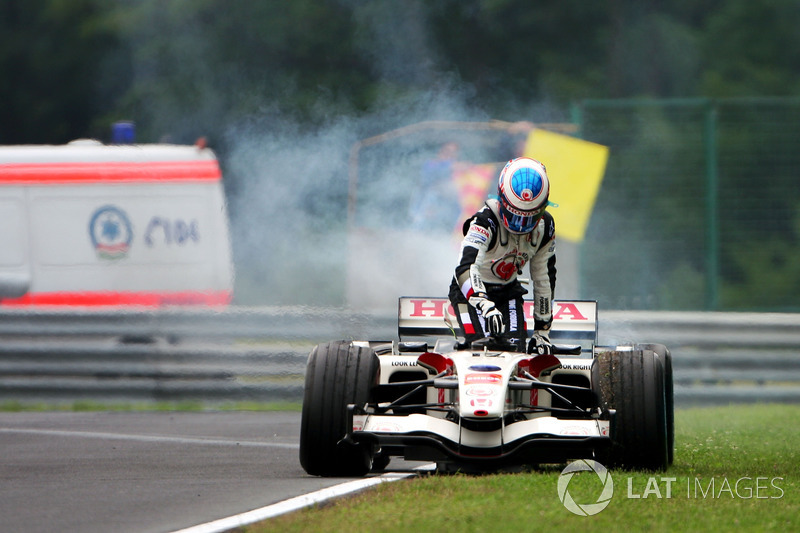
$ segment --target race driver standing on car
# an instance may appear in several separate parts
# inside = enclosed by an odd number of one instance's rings
[[[526,325],[523,308],[523,295],[527,293],[518,278],[527,266],[533,288],[534,312],[534,333],[527,347],[528,353],[553,353],[548,333],[552,322],[552,301],[554,294],[556,276],[555,257],[555,225],[552,215],[546,211],[549,201],[549,181],[544,164],[530,158],[520,157],[508,162],[500,173],[497,194],[489,197],[482,208],[464,223],[460,257],[449,293],[450,299],[465,337],[467,345],[490,334],[494,336],[504,334],[522,350],[526,349]]]

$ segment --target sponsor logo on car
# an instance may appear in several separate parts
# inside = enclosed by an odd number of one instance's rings
[[[401,318],[444,318],[446,308],[451,315],[456,316],[454,311],[447,298],[409,298],[406,305],[401,310]],[[553,320],[565,320],[571,322],[587,322],[592,319],[583,312],[578,302],[569,302],[553,301]],[[524,301],[524,310],[526,318],[534,318],[534,301]]]
[[[560,430],[559,434],[564,435],[589,435],[589,431],[585,428],[580,426],[568,426]]]
[[[478,386],[471,386],[467,387],[465,393],[469,396],[474,396],[483,397],[492,396],[495,392],[491,389],[486,387]]]
[[[479,374],[467,374],[464,381],[466,385],[475,384],[498,384],[502,383],[502,375],[498,374],[492,374],[483,373]]]
[[[470,400],[470,405],[474,407],[491,407],[493,404],[493,400],[488,398],[478,398]]]

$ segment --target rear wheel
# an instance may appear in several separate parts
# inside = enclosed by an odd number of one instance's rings
[[[653,350],[605,351],[597,356],[592,367],[592,387],[599,399],[600,407],[617,410],[611,435],[612,445],[607,456],[602,459],[608,466],[629,469],[664,470],[669,466],[665,376],[664,367]]]
[[[377,381],[379,362],[377,355],[371,348],[355,346],[350,341],[337,341],[318,345],[311,352],[307,362],[300,434],[300,463],[308,474],[323,476],[363,476],[370,471],[372,460],[372,450],[367,446],[342,441],[348,431],[348,404],[363,405],[370,400],[371,392]]]

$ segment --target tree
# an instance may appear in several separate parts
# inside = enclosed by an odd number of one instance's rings
[[[745,0],[731,0],[722,4],[719,9],[709,13],[704,25],[703,42],[705,67],[702,79],[702,93],[709,96],[794,96],[800,92],[800,32],[796,31],[800,23],[800,11],[796,0],[763,0],[756,2]]]
[[[117,47],[116,30],[103,19],[104,0],[4,0],[0,8],[0,70],[4,73],[0,82],[0,100],[4,102],[0,112],[0,143],[61,143],[90,134],[94,117],[104,112],[104,106],[109,105],[108,88],[114,88],[114,84],[99,88],[102,81],[101,64]]]
[[[144,0],[140,2],[118,4],[117,17],[124,21],[122,35],[132,62],[132,80],[123,102],[124,112],[142,124],[142,134],[150,141],[166,137],[176,141],[191,142],[198,135],[215,135],[227,125],[278,109],[282,115],[294,117],[298,122],[317,122],[339,109],[352,110],[368,100],[367,68],[353,49],[350,11],[338,3],[301,0],[289,2],[232,2],[213,0]]]

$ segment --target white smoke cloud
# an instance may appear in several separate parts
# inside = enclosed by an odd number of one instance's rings
[[[364,148],[359,154],[359,223],[374,234],[358,243],[349,237],[347,223],[348,187],[351,171],[350,153],[357,141],[423,121],[485,121],[491,118],[476,101],[475,92],[438,53],[420,2],[367,2],[340,0],[340,4],[350,8],[356,27],[356,47],[371,64],[381,90],[368,112],[343,112],[332,88],[321,87],[312,115],[325,118],[312,127],[284,113],[265,97],[254,93],[249,75],[228,64],[213,68],[203,59],[213,51],[202,35],[202,26],[171,15],[132,36],[131,49],[136,50],[136,77],[152,79],[153,99],[143,103],[145,116],[152,119],[154,129],[172,130],[175,141],[185,141],[188,132],[204,127],[225,127],[213,134],[222,140],[221,156],[228,195],[231,232],[237,275],[235,302],[245,304],[346,305],[355,294],[374,295],[366,299],[383,309],[394,309],[397,296],[411,294],[445,295],[457,256],[447,227],[438,235],[403,229],[408,217],[410,193],[418,180],[421,162],[449,138],[442,132],[406,137]],[[175,102],[173,97],[159,98],[158,61],[164,60],[199,81]],[[254,115],[227,125],[215,123],[227,108],[260,109]],[[164,50],[146,46],[156,31],[172,35]],[[286,94],[292,92],[292,73],[283,73]],[[494,159],[473,152],[470,157],[477,161]]]
[[[458,258],[450,240],[450,228],[442,228],[442,247],[430,236],[408,229],[410,195],[417,182],[422,161],[437,144],[405,139],[363,148],[358,154],[358,205],[355,222],[372,237],[357,240],[348,235],[348,186],[353,167],[349,158],[355,144],[370,132],[381,132],[446,114],[449,119],[475,119],[467,115],[462,102],[451,94],[433,93],[416,102],[416,109],[383,109],[366,117],[339,117],[312,131],[303,131],[290,121],[276,119],[231,129],[227,134],[226,171],[237,182],[229,197],[234,247],[238,263],[237,301],[244,303],[347,304],[348,276],[352,282],[354,266],[358,287],[349,296],[372,294],[368,300],[382,308],[393,308],[400,294],[446,294],[450,271]],[[424,278],[429,275],[438,279],[433,283]]]
[[[422,160],[431,154],[432,147],[448,139],[401,138],[360,150],[358,162],[358,220],[366,238],[354,239],[347,231],[348,183],[352,170],[351,151],[358,140],[425,120],[474,121],[489,118],[469,103],[473,89],[444,68],[431,46],[425,20],[417,3],[366,3],[353,10],[359,48],[370,61],[385,88],[370,113],[328,117],[327,123],[308,131],[277,113],[254,119],[251,125],[234,127],[225,135],[228,147],[226,166],[238,183],[230,199],[234,246],[238,265],[237,300],[246,303],[288,303],[345,305],[356,301],[392,310],[399,295],[429,293],[445,296],[457,255],[450,240],[450,228],[443,229],[441,246],[438,238],[405,229],[411,192],[417,181]],[[324,108],[325,102],[320,100],[317,107]]]

